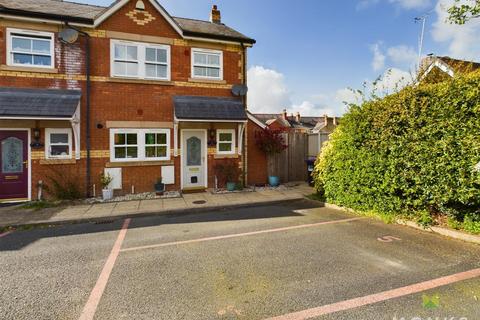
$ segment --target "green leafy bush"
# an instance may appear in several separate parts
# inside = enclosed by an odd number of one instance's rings
[[[317,161],[314,174],[317,191],[324,194],[327,201],[365,212],[373,212],[379,215],[405,215],[426,225],[431,223],[433,215],[446,215],[462,223],[467,215],[478,217],[480,205],[480,173],[473,169],[480,161],[480,72],[436,84],[424,84],[410,87],[382,99],[376,98],[361,105],[352,105]]]
[[[48,184],[44,186],[47,192],[54,198],[58,200],[76,200],[82,198],[82,189],[80,185],[79,181],[83,181],[79,177],[79,173],[67,169],[63,167],[57,168],[51,168],[51,172],[48,176]]]

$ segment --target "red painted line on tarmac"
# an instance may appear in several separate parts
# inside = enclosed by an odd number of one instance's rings
[[[0,238],[7,236],[12,233],[14,232],[12,231],[8,231],[0,234]]]
[[[123,224],[122,228],[112,249],[110,254],[98,279],[95,286],[92,291],[79,319],[82,320],[92,320],[94,317],[99,303],[105,289],[111,273],[117,258],[120,252],[122,244],[125,238],[131,219],[126,219]]]
[[[443,277],[415,284],[379,293],[327,305],[319,307],[288,314],[267,319],[268,320],[302,320],[309,319],[338,312],[352,309],[372,304],[421,292],[452,284],[458,282],[479,277],[480,277],[480,269],[474,269],[472,270]]]
[[[257,231],[242,233],[219,236],[196,239],[190,240],[171,242],[159,244],[143,246],[122,249],[121,252],[125,252],[141,250],[158,248],[172,246],[204,242],[217,240],[221,240],[255,235],[280,232],[298,229],[309,228],[331,224],[335,224],[353,221],[359,220],[365,218],[348,218],[350,219],[345,219],[323,222],[311,224],[307,224],[287,227]]]

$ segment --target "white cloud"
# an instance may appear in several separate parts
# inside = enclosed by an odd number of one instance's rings
[[[390,4],[391,3],[397,4],[406,9],[421,9],[426,8],[431,4],[431,0],[389,0]]]
[[[471,60],[479,60],[480,54],[480,19],[474,19],[468,22],[464,25],[460,25],[450,24],[447,20],[448,15],[447,10],[454,2],[453,0],[439,0],[435,8],[437,15],[437,20],[433,25],[433,37],[435,41],[440,42],[448,43],[449,47],[449,55],[455,58]]]
[[[345,104],[358,104],[362,102],[362,96],[360,93],[349,88],[345,88],[337,91],[335,96],[335,100],[339,103]]]
[[[385,68],[385,60],[386,58],[381,49],[381,43],[377,43],[371,46],[371,50],[373,53],[372,67],[374,71],[379,71]]]
[[[390,60],[396,65],[400,65],[407,68],[412,69],[417,64],[418,60],[418,54],[414,48],[404,45],[397,45],[399,46],[394,46],[387,49],[387,54]]]
[[[383,95],[390,94],[402,89],[407,86],[413,83],[414,78],[411,73],[397,68],[391,68],[385,72],[379,80],[372,84],[372,89],[375,90],[377,95]]]
[[[312,95],[305,100],[298,104],[292,103],[292,97],[285,80],[285,76],[281,73],[275,70],[265,68],[261,66],[253,66],[248,71],[248,78],[249,88],[248,97],[249,111],[256,113],[281,113],[283,109],[287,109],[291,113],[299,112],[303,115],[310,116],[317,116],[326,114],[331,115],[342,115],[345,111],[343,107],[328,95],[324,94],[316,94]]]
[[[300,112],[301,115],[306,116],[318,116],[328,114],[326,115],[332,116],[336,115],[336,113],[334,109],[325,107],[325,106],[318,105],[309,101],[303,101],[301,104],[297,105],[293,105],[291,108],[292,112]]]
[[[261,113],[276,113],[291,105],[290,93],[286,84],[285,81],[284,75],[274,70],[265,68],[260,66],[253,66],[248,71],[248,81],[249,87],[248,98],[249,108],[252,112]]]

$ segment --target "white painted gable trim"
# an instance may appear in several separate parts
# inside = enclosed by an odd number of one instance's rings
[[[250,120],[260,127],[260,128],[265,129],[267,126],[264,124],[253,115],[249,112],[247,112],[248,119]]]
[[[107,10],[94,21],[94,28],[98,27],[99,25],[120,9],[131,0],[122,0],[117,3],[111,7]],[[183,37],[183,33],[179,26],[162,6],[155,0],[148,0],[157,10],[167,21],[177,32],[177,33]]]
[[[454,71],[451,67],[444,63],[438,60],[437,60],[432,63],[422,76],[421,79],[422,80],[436,67],[440,69],[442,71],[446,73],[451,77],[454,77]]]

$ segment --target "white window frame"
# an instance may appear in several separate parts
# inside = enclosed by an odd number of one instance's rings
[[[217,154],[222,155],[226,155],[235,154],[236,152],[236,134],[235,129],[217,129]],[[228,134],[232,134],[232,141],[230,142],[231,146],[231,151],[220,151],[220,143],[227,143],[230,141],[220,141],[220,135],[225,133]]]
[[[206,49],[194,48],[192,48],[191,59],[191,77],[194,79],[218,80],[222,81],[224,77],[223,72],[224,67],[223,66],[223,51]],[[195,66],[202,67],[215,67],[217,66],[207,65],[209,64],[201,65],[196,65],[195,62],[195,53],[212,54],[219,55],[220,65],[219,77],[200,76],[196,75],[195,74],[194,70]]]
[[[141,162],[156,161],[169,161],[171,158],[171,129],[110,129],[110,162],[136,162],[143,161]],[[115,134],[137,134],[137,145],[136,145],[138,149],[137,158],[133,158],[119,159],[115,158]],[[145,135],[149,133],[157,134],[162,133],[167,135],[166,144],[167,149],[167,153],[166,157],[146,158],[146,148]]]
[[[45,158],[48,159],[71,159],[73,158],[72,147],[73,143],[72,142],[72,129],[68,128],[63,128],[59,129],[55,128],[46,128],[45,131]],[[69,155],[65,156],[57,156],[51,155],[51,145],[52,147],[51,138],[50,134],[68,134],[68,139]],[[56,145],[65,145],[63,144],[53,144]]]
[[[55,65],[55,38],[54,33],[20,29],[8,28],[7,31],[7,65],[9,66],[28,67],[35,68],[54,69]],[[29,39],[34,39],[37,37],[50,37],[50,55],[43,55],[45,56],[51,56],[51,64],[47,66],[48,65],[40,65],[28,64],[14,63],[13,54],[13,39],[14,35],[11,34],[18,34],[18,37]],[[21,51],[16,53],[22,53]],[[36,55],[35,54],[31,53],[32,55]],[[41,55],[43,54],[36,54],[37,55]],[[29,54],[28,52],[24,54]]]
[[[156,80],[165,81],[171,81],[171,47],[168,45],[126,41],[124,40],[116,40],[112,39],[110,43],[110,71],[111,77],[117,78],[134,79]],[[131,76],[119,75],[115,74],[115,45],[119,45],[136,46],[137,48],[138,76]],[[165,78],[159,77],[146,77],[146,64],[152,64],[163,65],[163,63],[146,62],[146,48],[163,49],[167,51],[167,60],[166,64],[167,68],[167,75]]]

